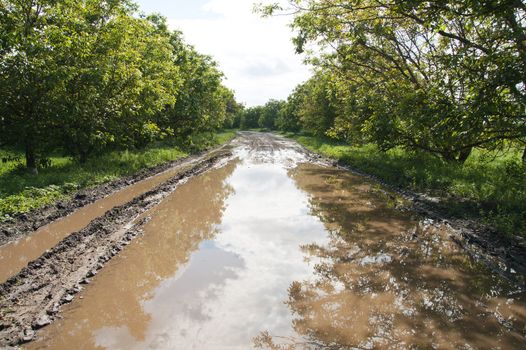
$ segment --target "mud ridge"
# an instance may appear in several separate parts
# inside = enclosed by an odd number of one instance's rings
[[[192,162],[209,153],[222,149],[226,146],[224,145],[214,149],[203,151],[203,152],[142,170],[132,175],[128,176],[103,184],[81,190],[73,194],[70,199],[62,200],[50,205],[21,214],[15,216],[9,220],[0,224],[0,246],[29,235],[44,226],[56,220],[67,216],[78,209],[105,197],[114,192],[172,168],[188,162]]]
[[[445,225],[449,226],[450,238],[475,260],[483,262],[488,268],[523,288],[526,288],[526,251],[523,240],[519,237],[507,237],[488,226],[474,220],[460,219],[448,215],[441,206],[440,202],[421,194],[393,186],[387,183],[381,178],[368,174],[350,166],[342,164],[335,160],[319,154],[300,144],[310,158],[322,163],[329,164],[343,170],[349,171],[355,174],[376,182],[389,191],[407,200],[411,203],[406,209],[433,220],[435,226]]]
[[[46,326],[58,318],[61,306],[72,301],[75,295],[82,290],[82,285],[89,283],[91,278],[136,237],[141,234],[141,227],[149,218],[138,218],[143,213],[157,204],[168,195],[181,183],[192,177],[203,173],[212,168],[222,160],[231,156],[231,152],[224,149],[212,154],[189,169],[124,205],[114,208],[90,223],[86,228],[67,237],[57,245],[0,286],[0,346],[16,346],[33,340],[38,329]]]

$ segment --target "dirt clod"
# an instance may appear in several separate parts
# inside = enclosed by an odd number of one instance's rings
[[[29,342],[33,340],[36,334],[34,330],[30,329],[27,329],[23,331],[20,336],[20,342],[21,344]]]
[[[51,318],[47,315],[44,315],[37,319],[33,326],[33,329],[39,329],[44,327],[48,325],[52,322]]]

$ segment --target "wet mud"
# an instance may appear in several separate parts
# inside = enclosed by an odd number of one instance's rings
[[[451,198],[444,200],[427,196],[427,195],[392,186],[381,179],[346,165],[340,164],[333,160],[319,156],[326,163],[332,162],[337,169],[349,171],[379,184],[385,189],[406,200],[406,209],[449,226],[450,237],[475,259],[482,261],[491,269],[506,278],[514,280],[526,287],[526,240],[519,235],[503,234],[497,230],[481,222],[456,215],[447,207],[447,202],[452,200]],[[458,197],[459,202],[465,200]],[[306,151],[312,154],[311,150]]]
[[[33,234],[36,231],[51,223],[66,217],[82,208],[87,206],[115,192],[140,182],[144,183],[141,187],[155,181],[150,179],[152,177],[157,177],[161,179],[166,175],[169,177],[174,168],[178,168],[197,161],[215,150],[209,150],[196,155],[191,156],[171,162],[164,163],[157,166],[140,171],[130,176],[121,178],[102,185],[82,190],[73,195],[71,199],[60,201],[55,204],[23,214],[19,214],[8,221],[0,223],[0,246],[15,241]]]
[[[64,307],[61,319],[41,331],[37,341],[28,344],[28,349],[223,349],[267,348],[276,349],[517,349],[526,347],[526,298],[521,289],[468,254],[450,238],[450,227],[407,210],[404,201],[364,178],[319,162],[294,144],[259,134],[244,134],[234,153],[237,159],[191,179],[140,216],[138,228],[143,233],[96,275],[73,302]]]
[[[130,201],[136,197],[154,188],[190,168],[199,158],[191,161],[187,160],[158,174],[125,187],[124,188],[79,209],[67,216],[42,227],[32,234],[24,238],[9,243],[0,247],[0,283],[5,281],[10,277],[16,274],[30,262],[38,258],[47,250],[52,248],[71,233],[76,232],[82,229],[95,219],[103,215],[108,211],[115,207],[122,205]]]
[[[187,349],[248,348],[263,324],[272,325],[273,330],[293,334],[290,315],[282,300],[286,298],[288,285],[296,278],[307,277],[313,273],[313,264],[306,263],[298,246],[314,241],[324,241],[326,234],[320,220],[308,214],[308,199],[287,175],[287,168],[300,159],[307,161],[305,155],[274,145],[262,151],[256,145],[237,150],[238,160],[194,178],[178,188],[158,206],[144,214],[150,218],[143,228],[144,234],[128,247],[93,279],[92,283],[80,295],[84,298],[76,300],[63,311],[64,318],[43,331],[39,342],[31,344],[30,348],[67,349],[82,342],[85,349],[112,348],[143,349],[147,348],[164,349],[183,348]]]
[[[93,221],[85,228],[67,237],[39,258],[31,262],[16,275],[0,285],[0,345],[14,345],[27,342],[33,339],[36,330],[49,324],[56,318],[61,306],[72,301],[76,295],[104,265],[120,252],[138,235],[142,233],[140,226],[148,220],[139,216],[145,211],[156,205],[179,185],[187,179],[211,169],[230,155],[230,151],[222,150],[213,153],[189,169],[173,177],[166,182],[123,205],[116,207]]]
[[[521,285],[488,267],[484,260],[466,252],[447,223],[408,209],[408,200],[363,177],[338,168],[289,140],[267,134],[245,132],[233,142],[233,157],[219,155],[165,182],[156,189],[110,211],[81,230],[65,239],[19,274],[0,286],[0,345],[27,343],[23,348],[34,349],[341,349],[520,349],[526,347],[526,295]]]
[[[80,293],[81,299],[66,308],[67,319],[59,321],[42,336],[48,348],[63,349],[70,349],[81,343],[84,348],[113,347],[132,349],[134,344],[133,339],[144,340],[149,336],[149,325],[153,320],[149,310],[153,310],[161,315],[160,323],[164,323],[171,305],[177,304],[178,295],[163,291],[160,296],[155,293],[159,290],[169,288],[169,279],[174,277],[181,281],[182,274],[176,272],[188,265],[192,253],[198,250],[202,241],[211,240],[216,234],[215,226],[220,224],[225,204],[225,200],[232,191],[223,181],[230,175],[236,164],[232,163],[219,169],[208,172],[178,188],[158,206],[144,214],[151,218],[141,230],[145,233],[132,243],[100,272],[86,290]],[[236,258],[225,254],[211,252],[202,258],[218,259],[220,263],[215,271],[196,269],[197,276],[192,276],[189,282],[195,281],[200,277],[208,277],[210,281],[219,281],[228,273],[227,269],[237,262]],[[178,290],[179,294],[191,293],[196,284],[184,285]],[[39,342],[29,348],[40,348]],[[160,298],[161,303],[156,302],[155,298]],[[67,335],[74,333],[74,338]]]

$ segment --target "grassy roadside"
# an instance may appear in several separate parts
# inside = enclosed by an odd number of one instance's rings
[[[86,164],[80,164],[71,158],[60,156],[51,157],[51,166],[41,170],[37,176],[28,174],[21,163],[17,162],[0,163],[0,222],[7,220],[10,216],[29,211],[69,197],[73,193],[81,189],[115,180],[119,178],[133,174],[143,169],[153,167],[163,163],[176,160],[198,151],[230,141],[235,135],[235,131],[229,130],[211,135],[199,135],[194,138],[191,147],[183,147],[160,143],[141,150],[112,152],[90,159]],[[0,150],[0,158],[8,156],[23,158],[21,154],[13,151],[9,152]]]
[[[457,217],[481,220],[505,234],[521,236],[526,238],[526,168],[520,160],[521,155],[520,151],[503,154],[475,150],[464,165],[448,163],[428,154],[420,153],[411,153],[397,148],[384,153],[373,145],[354,147],[327,139],[290,134],[285,134],[312,150],[364,172],[375,176],[394,186],[439,197],[448,213]]]

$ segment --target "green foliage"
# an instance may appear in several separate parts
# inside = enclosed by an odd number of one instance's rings
[[[341,0],[290,0],[288,9],[281,4],[259,5],[259,11],[265,17],[283,12],[294,13],[293,28],[296,35],[294,42],[297,52],[305,52],[308,62],[315,67],[315,74],[309,81],[299,85],[289,97],[276,123],[279,130],[301,132],[316,136],[298,137],[300,141],[316,150],[368,173],[379,176],[394,185],[439,196],[452,213],[482,218],[506,233],[515,234],[526,231],[526,88],[525,4],[521,1],[503,0],[488,2],[464,1],[439,1],[358,0],[352,2]]]
[[[3,162],[0,168],[0,216],[28,211],[62,198],[77,189],[108,181],[166,161],[176,159],[191,151],[200,150],[232,137],[232,132],[218,135],[214,132],[228,122],[232,124],[241,107],[235,100],[233,92],[222,85],[223,75],[210,57],[202,55],[183,41],[181,32],[169,32],[166,20],[158,15],[143,16],[137,13],[137,6],[127,0],[57,0],[0,0],[0,145]],[[26,172],[22,163],[23,158],[31,173]],[[180,148],[168,145],[177,144]]]
[[[233,129],[231,130],[224,130],[220,132],[215,133],[213,138],[214,142],[211,145],[211,146],[224,144],[229,142],[235,138],[237,130]]]
[[[227,129],[239,129],[241,121],[241,116],[245,107],[243,104],[239,103],[235,100],[233,92],[229,90],[225,90],[226,98],[226,116],[224,122],[223,127]]]
[[[207,132],[193,133],[190,138],[183,142],[179,139],[174,140],[174,143],[181,149],[187,152],[191,153],[200,152],[215,146],[226,143],[233,139],[237,133],[233,130],[226,130],[221,132]]]
[[[295,89],[295,90],[282,105],[280,110],[276,121],[276,125],[277,129],[288,132],[296,132],[300,131],[301,127],[300,114],[300,110],[302,106],[303,101],[303,97],[301,93],[301,86]]]
[[[333,100],[334,96],[331,89],[330,82],[330,76],[322,72],[318,72],[315,76],[310,79],[299,89],[294,92],[299,95],[301,102],[298,112],[299,117],[303,130],[317,136],[323,136],[329,128],[333,125],[335,117],[335,112]]]
[[[276,122],[279,116],[280,112],[283,107],[283,102],[275,100],[270,100],[262,109],[258,122],[259,127],[269,130],[274,130],[276,127]]]
[[[230,141],[235,135],[235,131],[225,131],[218,133],[194,134],[192,146],[182,149],[171,145],[172,141],[153,145],[143,150],[110,152],[90,159],[82,164],[72,158],[57,156],[50,157],[51,166],[41,170],[38,176],[26,172],[19,162],[0,163],[0,221],[5,219],[7,215],[12,215],[26,212],[55,202],[60,199],[66,198],[77,190],[110,181],[133,174],[140,170],[178,159],[187,155],[191,151],[198,151]],[[0,151],[0,158],[7,156],[22,156],[14,152]]]
[[[170,38],[176,63],[184,82],[182,87],[176,96],[177,100],[173,107],[167,107],[160,117],[163,124],[174,129],[176,134],[186,137],[196,132],[211,131],[223,126],[228,118],[232,118],[231,114],[236,114],[238,106],[235,101],[233,93],[222,85],[223,74],[219,70],[216,63],[211,57],[200,54],[191,46],[183,42],[181,33],[173,32]]]
[[[83,162],[92,157],[109,151],[145,147],[152,142],[173,136],[188,141],[193,133],[217,130],[233,119],[239,108],[232,92],[221,83],[223,76],[212,59],[197,52],[183,41],[181,33],[169,31],[166,20],[158,15],[145,16],[137,13],[137,7],[127,0],[61,0],[57,1],[37,0],[0,0],[0,147],[14,147],[25,151],[26,166],[34,172],[43,166],[48,155],[58,150]]]
[[[41,207],[52,203],[60,199],[65,197],[66,191],[61,189],[59,186],[52,185],[45,188],[39,188],[29,187],[17,194],[8,196],[4,198],[0,198],[0,222],[1,222],[7,219],[13,214],[26,213],[33,209]]]
[[[240,122],[240,128],[245,130],[247,129],[251,129],[258,128],[259,126],[259,120],[260,120],[263,109],[263,107],[259,106],[257,107],[252,107],[245,109],[241,115]]]
[[[80,59],[74,56],[69,64],[70,70],[66,87],[58,102],[64,116],[62,133],[59,140],[64,140],[65,148],[71,151],[72,155],[84,162],[90,155],[112,148],[136,146],[143,146],[158,138],[162,133],[154,120],[155,112],[175,102],[175,95],[181,83],[181,78],[176,67],[172,62],[172,50],[166,33],[160,32],[157,24],[145,19],[134,18],[129,14],[109,20],[97,33],[82,33],[82,37],[94,38],[89,42],[84,43],[85,56]],[[88,9],[85,16],[93,16],[93,11]]]
[[[314,151],[325,155],[366,173],[379,177],[389,184],[401,188],[440,197],[451,214],[456,216],[481,219],[494,226],[501,232],[514,235],[526,235],[526,169],[520,160],[521,152],[514,148],[507,152],[502,152],[475,150],[464,164],[446,162],[423,151],[412,152],[397,148],[384,152],[374,145],[353,146],[326,138],[303,136],[293,136],[296,140]]]
[[[302,90],[305,97],[298,109],[302,129],[318,136],[327,135],[356,144],[371,142],[386,150],[399,146],[413,150],[420,150],[437,155],[447,161],[463,163],[474,148],[499,149],[510,140],[525,142],[526,138],[526,85],[525,6],[521,1],[501,0],[490,3],[444,1],[439,3],[424,1],[396,1],[357,0],[351,3],[341,0],[289,1],[290,9],[295,15],[293,26],[297,35],[295,42],[297,51],[302,53],[309,44],[316,44],[321,50],[307,50],[308,61],[318,69],[316,75],[301,86],[293,95]],[[280,11],[280,5],[260,6],[262,15],[270,15]]]

